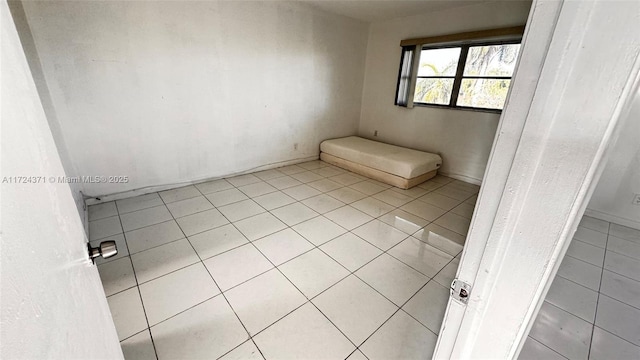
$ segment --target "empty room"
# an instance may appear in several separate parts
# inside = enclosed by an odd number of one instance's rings
[[[352,0],[240,1],[25,1],[1,1],[2,25],[2,209],[0,357],[8,359],[504,359],[638,359],[640,354],[640,146],[638,141],[640,105],[640,5],[637,1],[487,0],[356,1]]]

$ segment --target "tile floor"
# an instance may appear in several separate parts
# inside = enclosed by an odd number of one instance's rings
[[[397,189],[318,161],[304,163],[91,206],[89,210],[90,236],[93,246],[106,239],[116,239],[120,253],[114,258],[98,261],[98,267],[126,359],[248,359],[317,358],[354,359],[429,358],[434,348],[448,297],[448,287],[455,274],[477,196],[478,186],[440,176],[409,190]]]
[[[613,360],[640,359],[640,231],[584,216],[575,235],[520,355],[520,359],[603,359]]]

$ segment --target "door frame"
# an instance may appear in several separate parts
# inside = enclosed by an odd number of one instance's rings
[[[480,358],[516,359],[520,351],[575,231],[606,162],[609,146],[615,141],[620,118],[628,112],[634,94],[640,90],[640,31],[633,32],[640,7],[632,2],[613,3],[602,0],[584,2],[545,0],[534,0],[523,39],[521,55],[506,107],[501,118],[456,278],[471,285],[472,289],[466,306],[450,298],[434,354],[435,359]],[[611,54],[617,54],[612,62]]]

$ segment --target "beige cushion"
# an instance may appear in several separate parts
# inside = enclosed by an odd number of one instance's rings
[[[328,140],[321,143],[320,148],[322,152],[372,168],[405,178],[410,179],[421,175],[439,168],[442,162],[440,155],[405,148],[366,139],[354,136],[350,137]]]

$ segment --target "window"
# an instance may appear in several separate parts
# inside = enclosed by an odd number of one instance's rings
[[[409,82],[406,78],[411,78],[408,74],[415,76],[415,86],[413,94],[413,103],[417,105],[425,105],[452,108],[467,108],[491,110],[501,110],[504,105],[517,59],[520,47],[519,41],[481,43],[436,47],[424,46],[419,53],[419,58],[414,63],[417,69],[413,69],[404,61],[401,65],[401,74],[404,79],[403,86],[407,89]],[[403,107],[402,95],[408,101],[411,94],[406,91],[396,93],[396,104]],[[414,46],[402,48],[419,48]],[[398,85],[400,90],[401,78]]]

